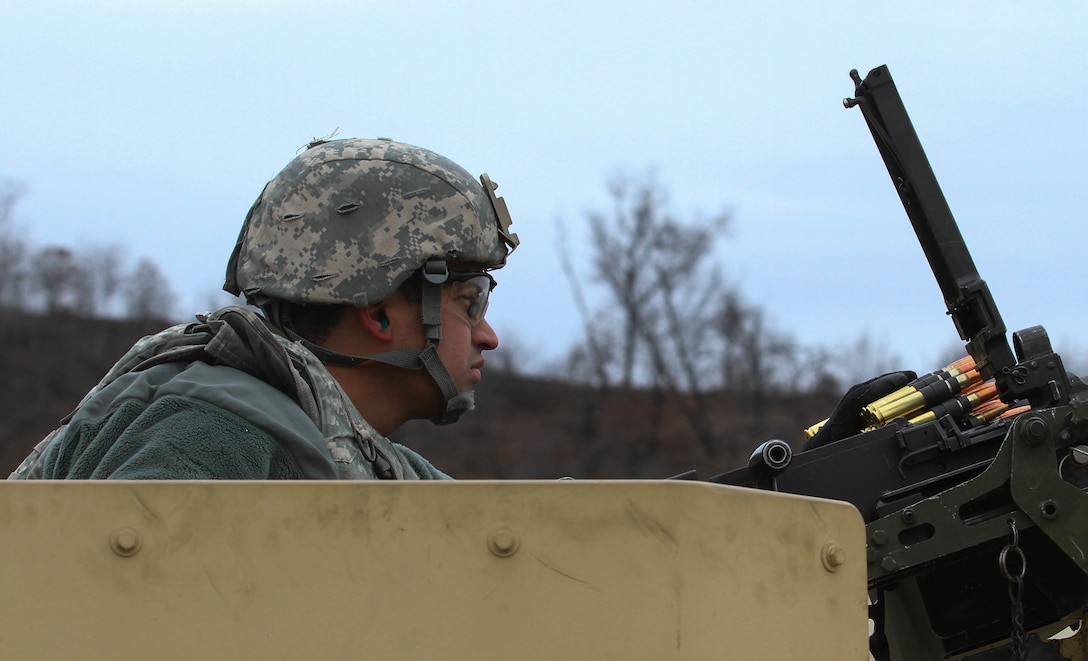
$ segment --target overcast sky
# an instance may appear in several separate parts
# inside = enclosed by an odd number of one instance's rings
[[[500,183],[523,244],[501,276],[489,317],[500,333],[533,350],[523,358],[531,367],[560,354],[577,336],[580,323],[560,267],[556,226],[567,225],[577,267],[589,271],[585,213],[609,208],[605,185],[614,172],[657,172],[677,216],[705,217],[728,209],[735,222],[717,250],[723,270],[781,327],[807,343],[844,347],[865,333],[901,358],[903,367],[925,371],[958,340],[931,273],[859,112],[840,104],[854,89],[847,72],[888,65],[981,274],[988,282],[1010,330],[1044,324],[1060,352],[1084,353],[1085,167],[1088,107],[1088,2],[948,2],[597,2],[185,0],[6,0],[0,7],[0,175],[27,185],[16,216],[34,244],[123,244],[131,261],[148,256],[160,266],[180,296],[179,314],[203,310],[222,283],[223,269],[246,211],[265,183],[310,139],[339,130],[340,137],[389,137],[434,149]]]

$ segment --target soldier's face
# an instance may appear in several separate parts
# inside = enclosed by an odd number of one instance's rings
[[[498,348],[498,335],[483,316],[490,287],[487,277],[477,277],[468,280],[447,282],[443,287],[442,316],[442,338],[438,345],[438,355],[454,380],[459,392],[470,390],[481,380],[484,361],[483,352]]]
[[[484,352],[498,347],[499,342],[496,332],[483,316],[492,283],[490,278],[481,274],[473,265],[451,265],[451,279],[442,285],[441,304],[441,337],[437,347],[437,355],[451,377],[458,392],[463,393],[471,390],[481,381],[484,364]],[[391,330],[395,332],[394,344],[390,349],[424,349],[426,342],[419,301],[409,301],[398,294],[391,297],[385,307],[392,321]],[[414,409],[413,417],[436,420],[445,410],[446,404],[438,386],[425,369],[399,373],[414,385],[409,397],[412,401],[406,403]]]

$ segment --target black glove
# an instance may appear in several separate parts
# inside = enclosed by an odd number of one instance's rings
[[[914,371],[899,371],[885,374],[851,387],[842,398],[827,421],[816,434],[805,443],[803,450],[808,450],[856,435],[861,431],[862,425],[861,411],[867,405],[885,396],[906,385],[917,378]]]

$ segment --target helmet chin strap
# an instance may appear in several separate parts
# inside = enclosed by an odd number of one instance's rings
[[[450,373],[438,356],[437,348],[442,336],[441,303],[442,287],[448,276],[448,266],[444,261],[432,260],[425,265],[423,270],[421,315],[427,342],[422,350],[399,349],[369,356],[357,356],[336,351],[317,345],[298,334],[289,315],[284,315],[284,306],[267,306],[274,311],[274,318],[269,319],[276,325],[292,340],[300,343],[317,356],[323,364],[338,367],[353,367],[366,362],[378,362],[409,370],[425,369],[441,391],[445,404],[444,413],[431,421],[438,425],[446,425],[457,421],[465,412],[473,410],[475,406],[473,391],[459,392]]]
[[[422,321],[426,334],[426,347],[418,354],[422,364],[442,392],[445,403],[445,410],[439,418],[433,420],[434,424],[443,425],[455,422],[466,412],[474,409],[474,393],[470,390],[463,393],[458,391],[452,377],[438,356],[437,349],[442,333],[441,306],[442,285],[449,278],[448,264],[440,260],[432,260],[424,264],[422,290]]]

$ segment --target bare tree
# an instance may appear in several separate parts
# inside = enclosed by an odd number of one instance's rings
[[[677,398],[701,447],[711,456],[717,453],[717,437],[711,425],[707,387],[718,385],[717,372],[712,357],[718,349],[714,332],[714,303],[722,298],[727,285],[719,270],[712,265],[715,240],[730,218],[723,214],[706,222],[683,225],[669,218],[658,227],[653,271],[657,285],[655,316],[641,325],[641,335],[651,359],[655,384],[686,396]]]
[[[136,265],[123,290],[127,317],[136,320],[167,320],[173,315],[176,302],[176,297],[168,281],[154,262],[144,257]]]
[[[647,308],[654,291],[653,283],[654,273],[645,267],[652,257],[664,193],[655,185],[633,186],[626,177],[619,175],[610,182],[609,187],[615,208],[610,218],[596,213],[590,214],[589,219],[594,252],[594,273],[597,279],[605,284],[620,316],[620,384],[625,387],[633,385],[640,331],[647,317]]]
[[[121,292],[125,259],[123,247],[117,244],[90,245],[82,249],[78,257],[86,275],[84,308],[90,315],[103,316],[108,315],[112,303]]]
[[[613,361],[611,348],[614,344],[610,331],[610,324],[595,320],[584,293],[584,288],[576,270],[570,259],[565,226],[560,220],[558,224],[559,232],[558,251],[563,273],[570,285],[576,309],[582,321],[585,335],[585,345],[573,348],[567,360],[566,375],[576,381],[596,384],[599,389],[606,389],[612,385],[612,380],[609,374],[609,366]]]
[[[33,291],[40,294],[45,312],[50,314],[65,311],[75,311],[79,309],[81,295],[85,293],[85,274],[75,255],[69,248],[61,246],[47,246],[36,253],[31,265],[30,274],[30,284]]]
[[[14,222],[14,213],[17,203],[24,191],[24,187],[8,179],[0,179],[0,305],[20,308],[25,305],[26,262],[28,252],[27,243],[19,234]]]
[[[710,219],[682,223],[667,213],[665,193],[652,175],[638,180],[619,174],[608,183],[613,205],[611,215],[592,213],[588,216],[593,249],[593,279],[604,287],[607,302],[591,311],[573,268],[566,268],[586,330],[586,343],[573,354],[583,361],[591,361],[588,372],[595,375],[598,388],[648,386],[652,395],[654,427],[661,421],[660,413],[669,401],[679,403],[702,448],[712,455],[716,449],[705,399],[707,383],[716,380],[717,371],[713,348],[715,319],[713,309],[723,287],[721,275],[713,262],[715,240],[728,225],[729,217],[725,212]],[[651,448],[655,445],[656,429],[648,430]]]
[[[595,279],[604,285],[610,301],[611,316],[596,312],[594,321],[606,320],[615,323],[618,345],[614,352],[619,385],[628,387],[634,384],[658,381],[669,388],[699,386],[691,361],[696,355],[712,319],[704,313],[707,300],[714,300],[722,282],[720,272],[712,266],[714,245],[729,223],[729,215],[722,213],[710,219],[682,223],[667,212],[667,196],[652,174],[637,180],[621,174],[614,177],[608,185],[614,206],[611,216],[594,213],[589,215]],[[687,363],[678,369],[673,366],[676,360]]]
[[[721,364],[724,382],[735,392],[749,397],[754,431],[765,427],[768,400],[773,393],[794,390],[792,383],[799,370],[799,347],[790,335],[772,328],[767,321],[765,311],[760,307],[746,303],[737,291],[731,291],[724,298],[719,309],[718,329],[724,342]]]

